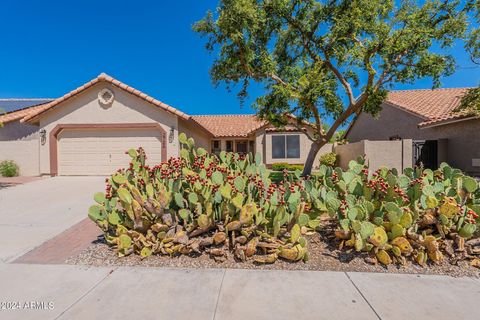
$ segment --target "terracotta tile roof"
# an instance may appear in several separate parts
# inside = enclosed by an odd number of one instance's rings
[[[266,124],[266,121],[260,120],[254,115],[196,115],[191,118],[208,131],[211,132],[214,137],[246,137]]]
[[[267,132],[296,132],[300,131],[296,126],[290,125],[288,125],[282,128],[270,127],[269,127],[264,130]]]
[[[477,119],[480,117],[470,114],[472,113],[466,112],[455,112],[457,113],[453,113],[445,115],[446,116],[436,118],[432,120],[422,121],[419,125],[420,128],[425,128],[425,127],[441,125],[446,124],[452,122],[471,119]]]
[[[186,120],[190,118],[188,115],[148,95],[109,76],[103,73],[96,78],[72,91],[57,99],[49,103],[43,105],[39,108],[31,111],[27,116],[20,121],[23,122],[28,122],[32,121],[45,112],[56,106],[62,102],[80,93],[96,84],[100,82],[108,82],[148,102],[157,107],[161,108],[170,112]]]
[[[442,89],[436,89],[432,90],[428,89],[422,90],[401,90],[389,92],[385,103],[389,104],[411,113],[415,114],[425,120],[418,125],[423,126],[434,123],[455,119],[459,119],[468,116],[466,113],[453,111],[460,105],[461,99],[470,88],[444,88]]]
[[[4,114],[0,115],[0,123],[6,123],[14,121],[20,120],[26,116],[34,112],[36,112],[43,109],[44,104],[40,104],[40,105],[31,106],[17,110],[11,111]]]

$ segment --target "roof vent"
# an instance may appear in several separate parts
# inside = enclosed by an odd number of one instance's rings
[[[105,88],[101,90],[100,91],[98,94],[98,99],[100,104],[104,106],[106,106],[111,105],[114,99],[114,95],[112,91],[109,89]]]

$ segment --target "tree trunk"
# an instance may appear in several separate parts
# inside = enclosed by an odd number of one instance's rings
[[[304,169],[302,174],[303,176],[307,176],[311,175],[311,173],[314,163],[316,156],[321,148],[322,147],[327,143],[325,142],[313,142],[312,144],[305,163]]]

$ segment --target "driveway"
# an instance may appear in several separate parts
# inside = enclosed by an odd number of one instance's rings
[[[57,177],[35,181],[21,185],[0,189],[0,262],[9,262],[22,255],[75,224],[79,222],[87,216],[88,208],[93,202],[93,194],[104,189],[104,177]]]

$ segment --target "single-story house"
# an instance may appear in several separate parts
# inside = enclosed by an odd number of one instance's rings
[[[444,88],[446,89],[422,90],[402,90],[389,92],[388,96],[378,117],[376,118],[362,112],[351,124],[346,134],[347,141],[354,142],[365,140],[390,140],[413,139],[413,164],[423,163],[426,167],[436,168],[442,162],[447,162],[451,165],[473,175],[480,175],[480,117],[473,115],[455,111],[469,88]]]
[[[285,162],[295,164],[304,163],[310,148],[310,141],[302,130],[312,130],[308,126],[299,130],[292,125],[279,130],[254,115],[189,115],[117,80],[105,74],[100,74],[98,77],[57,99],[30,101],[30,105],[21,109],[8,112],[0,117],[0,122],[4,123],[4,127],[0,129],[0,159],[21,158],[20,169],[25,168],[21,174],[56,175],[107,175],[128,164],[128,157],[125,150],[142,146],[146,150],[150,164],[157,163],[179,155],[178,133],[183,132],[194,138],[198,147],[202,147],[214,153],[224,150],[242,153],[259,152],[267,165],[277,162]],[[324,152],[331,151],[331,146],[326,146]]]

